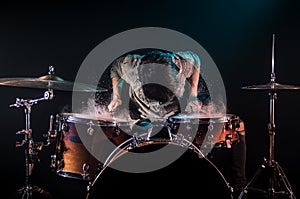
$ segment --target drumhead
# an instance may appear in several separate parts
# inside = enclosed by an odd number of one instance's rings
[[[198,114],[194,113],[192,114],[182,114],[174,115],[168,118],[169,121],[175,123],[193,123],[200,124],[219,123],[223,123],[228,121],[231,119],[236,117],[235,115],[231,114],[208,114],[210,115],[204,114]]]
[[[167,142],[145,141],[129,151],[128,149],[117,155],[102,169],[90,186],[86,199],[91,199],[105,197],[109,196],[122,198],[133,197],[148,195],[156,195],[160,197],[177,197],[184,194],[184,198],[194,196],[199,197],[203,197],[228,199],[232,197],[231,189],[226,180],[214,164],[200,154],[192,144],[186,151],[186,146],[180,145],[182,144],[166,141]],[[172,147],[176,150],[185,150],[185,152],[176,160],[170,164],[160,169],[149,172],[138,173],[121,171],[113,168],[115,164],[121,164],[124,159],[132,152],[137,153],[146,153],[165,146]]]
[[[65,121],[74,123],[79,124],[90,124],[94,126],[106,126],[108,125],[113,126],[117,126],[115,125],[121,126],[130,124],[130,121],[126,119],[122,118],[113,117],[111,114],[98,114],[100,115],[92,114],[72,113],[60,113],[60,118],[65,120]]]

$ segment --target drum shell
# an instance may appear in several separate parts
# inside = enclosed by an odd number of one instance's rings
[[[64,121],[64,123],[60,123],[60,129],[57,133],[57,136],[55,146],[55,151],[51,158],[51,167],[54,172],[60,176],[64,177],[77,179],[88,180],[92,179],[97,172],[100,166],[100,162],[93,156],[90,153],[83,144],[78,134],[74,123]],[[62,125],[67,126],[68,129],[61,130],[66,127],[62,127]]]
[[[231,147],[231,145],[237,143],[239,140],[239,132],[238,130],[240,126],[240,118],[232,114],[228,114],[225,116],[219,117],[194,117],[196,118],[190,117],[172,117],[168,119],[168,126],[170,130],[173,134],[180,134],[193,141],[193,142],[198,148],[205,149],[209,150],[216,147]]]
[[[99,161],[99,157],[92,154],[90,150],[92,147],[99,151],[99,154],[102,154],[103,147],[101,144],[103,140],[108,139],[116,146],[122,143],[128,138],[126,133],[121,130],[116,122],[99,120],[88,118],[76,117],[70,113],[70,114],[63,113],[58,115],[56,121],[56,129],[57,133],[55,141],[55,150],[51,158],[51,167],[54,172],[63,177],[85,180],[91,180],[99,172],[99,168],[101,168],[103,163]],[[82,134],[90,138],[89,143],[83,143]],[[104,133],[100,135],[99,131],[103,131]]]

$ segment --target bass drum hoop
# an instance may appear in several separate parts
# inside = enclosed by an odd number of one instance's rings
[[[186,153],[192,153],[200,160],[209,167],[210,171],[214,170],[214,175],[216,175],[219,181],[215,182],[218,186],[222,186],[222,190],[221,197],[224,199],[232,199],[232,195],[233,189],[227,181],[222,172],[218,169],[216,165],[203,154],[200,149],[191,142],[184,138],[181,139],[180,142],[172,140],[163,139],[153,140],[148,140],[141,138],[137,139],[140,139],[138,143],[136,141],[137,138],[132,137],[132,138],[127,140],[116,148],[107,159],[103,165],[100,171],[90,183],[87,188],[87,192],[86,199],[90,199],[99,198],[99,190],[96,189],[97,183],[100,183],[102,179],[105,180],[105,172],[111,172],[109,171],[119,172],[109,166],[119,159],[118,158],[126,155],[131,149],[134,142],[134,148],[137,149],[153,145],[162,145],[171,144],[176,147],[188,147],[187,151],[182,155],[186,157]],[[142,184],[143,182],[134,180],[130,183],[130,179],[123,179],[121,183],[116,180],[116,187],[124,183],[132,184],[132,189],[136,190],[138,194],[141,189],[135,188],[136,184]],[[102,188],[107,191],[108,187],[99,187]],[[121,177],[125,173],[121,170]],[[188,182],[193,181],[187,177]],[[217,191],[212,189],[213,193],[217,193]],[[187,183],[185,182],[180,182],[181,185]],[[112,194],[117,194],[121,192],[115,192]],[[176,189],[177,185],[174,185],[174,189]],[[193,192],[199,190],[189,190]],[[147,189],[147,185],[145,185],[145,190]],[[131,174],[136,176],[136,173]],[[101,195],[104,192],[100,191]],[[204,174],[207,172],[203,170]],[[149,179],[147,177],[147,173],[145,178]],[[117,175],[113,177],[118,177]],[[177,192],[179,190],[174,190]],[[95,196],[95,191],[97,192]],[[159,193],[161,195],[165,195],[160,193]],[[177,196],[176,192],[175,198]],[[126,196],[126,193],[123,194]],[[150,182],[155,183],[156,182]]]

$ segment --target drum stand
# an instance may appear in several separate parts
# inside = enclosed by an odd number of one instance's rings
[[[274,103],[277,96],[276,91],[270,91],[269,96],[270,94],[270,123],[268,124],[269,138],[269,161],[265,157],[262,165],[258,169],[255,174],[249,182],[243,189],[238,199],[242,199],[244,195],[251,191],[255,192],[260,193],[266,196],[266,198],[271,199],[278,198],[278,196],[286,196],[291,199],[296,199],[292,191],[291,186],[283,170],[278,163],[274,158],[275,129],[274,114]],[[269,173],[266,173],[269,175],[268,178],[269,185],[267,190],[262,190],[251,187],[259,175],[268,168]]]
[[[16,147],[19,147],[24,146],[25,148],[24,153],[25,151],[25,182],[24,186],[20,189],[17,190],[17,195],[22,197],[20,198],[24,199],[28,199],[32,198],[33,192],[36,192],[50,198],[50,194],[41,188],[31,184],[31,176],[34,165],[34,164],[38,159],[37,155],[38,151],[40,151],[44,145],[43,142],[39,142],[35,143],[32,136],[32,130],[30,127],[30,120],[31,108],[35,103],[36,105],[39,101],[46,100],[51,100],[53,97],[53,91],[50,89],[44,93],[44,97],[36,99],[30,99],[26,100],[17,98],[15,104],[10,105],[10,107],[24,107],[25,115],[25,119],[26,125],[25,129],[17,132],[17,135],[24,135],[24,138],[21,143],[19,142],[16,143]]]
[[[268,90],[270,98],[270,120],[268,125],[269,139],[269,159],[264,158],[264,160],[262,164],[257,170],[252,178],[248,183],[243,189],[238,198],[239,199],[244,198],[244,195],[251,191],[262,194],[266,197],[263,198],[273,199],[277,199],[281,196],[285,198],[287,197],[290,199],[296,199],[295,195],[294,195],[290,184],[283,170],[278,163],[274,160],[275,128],[275,100],[277,99],[277,95],[276,90],[283,90],[300,89],[297,87],[275,83],[274,62],[274,44],[275,36],[273,33],[272,60],[272,68],[270,84],[248,87],[245,89],[256,90]],[[252,186],[258,177],[263,171],[267,171],[268,179],[268,186],[267,190],[263,190],[252,187]]]

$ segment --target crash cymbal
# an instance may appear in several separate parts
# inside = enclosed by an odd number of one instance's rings
[[[246,90],[257,90],[262,91],[279,90],[299,90],[300,88],[300,86],[290,85],[275,83],[268,83],[266,84],[256,85],[241,87],[241,89]]]
[[[91,85],[80,83],[67,81],[55,75],[50,74],[52,75],[47,75],[36,78],[19,78],[21,77],[13,78],[0,78],[0,85],[19,87],[35,88],[44,89],[49,89],[66,91],[70,91],[91,92],[99,92],[107,91],[107,89],[102,88],[98,88]]]

